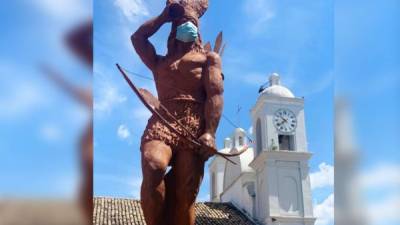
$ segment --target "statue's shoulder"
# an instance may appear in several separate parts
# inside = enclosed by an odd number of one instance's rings
[[[207,52],[206,53],[207,62],[210,64],[221,64],[221,58],[219,54],[215,52],[211,51]]]

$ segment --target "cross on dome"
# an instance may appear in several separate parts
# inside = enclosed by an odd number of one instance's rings
[[[269,82],[270,86],[276,85],[280,85],[280,78],[279,74],[275,73],[272,73],[269,78]]]
[[[265,87],[266,85],[261,86],[259,92],[262,95],[276,97],[280,97],[293,98],[295,97],[293,93],[287,88],[281,85],[280,78],[280,77],[277,73],[273,73],[268,77],[269,85],[268,87]]]

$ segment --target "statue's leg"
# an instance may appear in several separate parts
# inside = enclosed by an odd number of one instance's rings
[[[142,166],[143,180],[141,188],[141,204],[145,219],[147,225],[164,225],[165,223],[164,217],[165,203],[165,189],[164,176],[168,165],[172,156],[172,149],[162,141],[155,140],[144,143],[141,148],[142,156]]]
[[[204,161],[192,150],[180,149],[175,152],[174,160],[171,171],[174,179],[170,179],[174,182],[173,189],[173,195],[174,201],[171,202],[169,197],[168,214],[169,221],[168,225],[195,225],[195,212],[194,210],[195,202],[204,173]],[[171,192],[170,188],[167,192]]]

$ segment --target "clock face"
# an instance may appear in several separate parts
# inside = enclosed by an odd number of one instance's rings
[[[292,132],[296,129],[297,125],[297,122],[295,114],[291,111],[287,109],[280,109],[276,111],[274,115],[273,122],[277,130],[284,133],[288,133]]]

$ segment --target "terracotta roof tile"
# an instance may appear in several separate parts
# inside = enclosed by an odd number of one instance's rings
[[[142,209],[138,200],[110,198],[94,198],[94,225],[145,225]],[[250,220],[230,203],[196,203],[196,225],[255,225]]]

